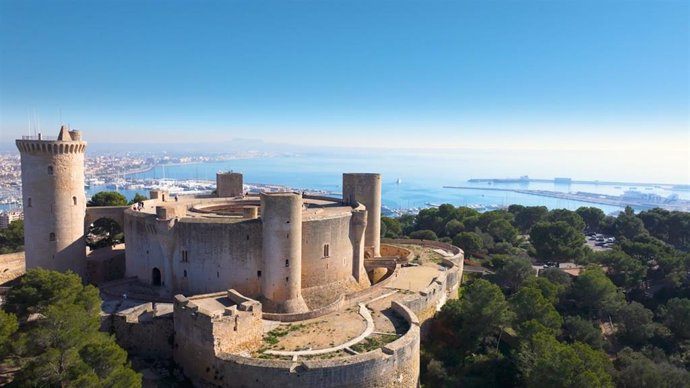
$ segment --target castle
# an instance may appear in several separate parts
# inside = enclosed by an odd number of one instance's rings
[[[130,292],[130,299],[140,299],[142,303],[112,313],[125,320],[110,319],[105,325],[130,352],[142,351],[142,343],[152,344],[148,349],[153,355],[170,354],[197,386],[259,386],[278,383],[285,386],[415,386],[418,382],[420,325],[450,298],[456,297],[462,273],[462,251],[447,244],[415,240],[382,242],[380,238],[381,182],[380,174],[343,173],[342,199],[294,192],[245,193],[241,173],[219,173],[216,177],[217,189],[212,195],[174,196],[157,189],[139,206],[87,208],[84,191],[84,154],[86,146],[79,132],[62,127],[57,139],[25,138],[15,141],[21,155],[27,268],[41,267],[61,271],[71,270],[99,285],[106,295],[109,286],[151,290],[151,294]],[[88,261],[84,235],[90,223],[105,216],[121,224],[126,240],[121,280],[106,282],[113,261]],[[301,350],[300,341],[313,345],[313,340],[298,333],[304,326],[327,331],[330,324],[353,328],[353,335],[343,333],[342,344],[318,345],[318,349]],[[411,245],[444,254],[438,261],[422,267],[402,267],[414,257]],[[285,326],[286,345],[296,349],[267,349],[264,341]],[[388,339],[375,349],[355,352],[356,345],[377,335]],[[146,325],[163,325],[152,332]],[[172,341],[160,338],[169,331]],[[384,328],[390,333],[376,334]],[[365,324],[362,333],[355,330]]]

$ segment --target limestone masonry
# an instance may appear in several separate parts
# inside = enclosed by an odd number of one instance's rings
[[[79,132],[62,127],[58,139],[27,138],[16,141],[21,154],[27,268],[40,267],[62,271],[71,270],[99,286],[105,299],[103,329],[115,334],[120,344],[132,354],[163,358],[171,356],[195,385],[203,387],[351,387],[416,387],[419,375],[419,343],[425,323],[449,298],[456,298],[462,274],[463,251],[449,244],[412,240],[380,241],[381,176],[377,174],[343,173],[342,199],[291,192],[267,192],[256,195],[245,194],[242,173],[217,173],[217,188],[213,195],[171,196],[166,191],[153,191],[141,205],[118,207],[86,207],[84,188],[84,153],[86,146]],[[105,216],[119,223],[125,233],[125,246],[86,251],[84,232],[92,222]]]

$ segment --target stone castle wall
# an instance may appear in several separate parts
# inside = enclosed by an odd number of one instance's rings
[[[160,222],[156,215],[127,209],[124,213],[124,230],[127,242],[126,277],[138,277],[143,283],[151,283],[153,268],[161,271],[163,285],[172,291],[189,295],[206,293],[233,287],[246,296],[257,298],[261,295],[261,276],[266,276],[263,260],[263,219],[205,218],[180,217],[168,223]],[[354,253],[349,234],[351,212],[345,211],[328,216],[305,218],[301,224],[301,288],[317,287],[338,282],[345,283],[351,279]],[[145,206],[154,207],[163,203],[157,200],[147,200]],[[185,215],[183,208],[173,211],[179,215]],[[328,243],[328,257],[324,257],[324,247]],[[284,267],[284,257],[279,264]],[[175,202],[163,202],[167,206]]]
[[[0,255],[0,284],[10,281],[20,276],[25,273],[26,269],[25,258],[25,252],[17,252],[15,253],[4,254]]]
[[[433,241],[409,239],[384,239],[383,242],[387,244],[412,244],[441,249],[454,253],[454,256],[442,259],[442,264],[448,269],[438,275],[431,284],[417,294],[404,300],[403,303],[414,312],[422,323],[423,334],[427,334],[428,326],[423,324],[435,315],[438,310],[445,304],[448,299],[458,299],[458,290],[462,280],[464,253],[461,249],[450,244]]]
[[[195,385],[202,387],[283,387],[287,388],[320,387],[417,387],[419,375],[419,352],[420,340],[419,323],[414,314],[404,306],[393,302],[393,308],[410,324],[410,328],[403,336],[379,349],[345,358],[326,360],[303,360],[297,361],[273,360],[244,357],[234,354],[220,352],[209,358],[210,353],[199,348],[189,349],[176,348],[176,360],[181,364],[189,364],[193,371],[185,367],[185,374],[193,373]],[[184,357],[186,361],[178,360],[177,355]],[[203,338],[197,337],[198,341],[208,342]],[[197,355],[192,360],[189,355]]]
[[[211,371],[211,367],[215,362],[217,354],[229,352],[238,352],[258,347],[262,340],[263,328],[261,320],[262,313],[260,303],[244,297],[233,290],[226,292],[202,295],[188,298],[178,294],[175,298],[174,306],[175,326],[175,334],[174,353],[176,362],[183,368],[185,375],[196,380],[202,381],[206,379]],[[226,299],[233,304],[221,310],[210,310],[203,304],[202,299]],[[228,384],[236,380],[229,376]]]
[[[349,231],[351,216],[349,211],[336,217],[323,219],[305,220],[302,224],[302,288],[316,287],[345,280],[352,276],[353,256],[353,248],[349,238]],[[324,255],[325,245],[328,245],[328,256]]]
[[[129,354],[147,357],[166,359],[173,357],[174,329],[173,315],[171,311],[159,312],[154,303],[148,303],[105,317],[101,326],[101,330],[114,334],[118,344],[126,350]]]

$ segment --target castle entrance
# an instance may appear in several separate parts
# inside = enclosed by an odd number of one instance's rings
[[[161,286],[161,273],[159,269],[155,267],[152,270],[152,285],[155,286]]]

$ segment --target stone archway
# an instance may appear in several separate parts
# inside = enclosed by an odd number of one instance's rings
[[[124,231],[122,225],[116,220],[109,217],[102,217],[95,220],[87,226],[86,235],[86,245],[92,250],[109,247],[119,244],[124,243]]]

